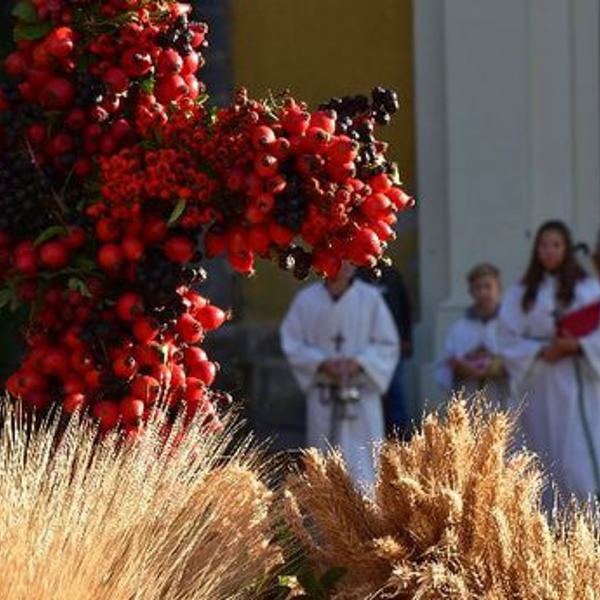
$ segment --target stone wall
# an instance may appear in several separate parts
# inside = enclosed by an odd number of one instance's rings
[[[421,389],[423,396],[435,395],[431,364],[449,324],[469,302],[463,276],[475,262],[486,260],[498,264],[508,285],[518,280],[529,256],[533,235],[542,220],[561,217],[572,227],[575,239],[591,242],[600,223],[600,82],[599,5],[597,0],[452,0],[420,0],[414,3],[415,73],[417,117],[420,260],[419,269],[423,318],[417,333],[417,357],[422,364]]]

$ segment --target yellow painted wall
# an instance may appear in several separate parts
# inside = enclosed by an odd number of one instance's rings
[[[231,0],[233,29],[234,75],[236,85],[246,85],[254,97],[263,97],[269,89],[278,91],[289,88],[297,98],[304,99],[314,106],[334,96],[356,93],[368,93],[377,84],[398,90],[402,108],[391,126],[379,130],[381,137],[391,142],[393,158],[398,162],[402,178],[408,190],[414,192],[415,170],[415,140],[413,101],[412,30],[412,1],[405,0]],[[281,318],[297,286],[289,275],[279,272],[273,265],[260,264],[258,278],[244,283],[244,317],[249,320],[272,321]],[[391,253],[399,267],[405,274],[412,288],[416,290],[415,269],[417,259],[416,218],[414,214],[401,219],[399,239],[394,243]]]

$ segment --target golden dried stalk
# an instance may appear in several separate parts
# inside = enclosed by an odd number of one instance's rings
[[[510,454],[513,422],[508,414],[488,412],[480,402],[469,408],[463,399],[454,399],[445,416],[428,415],[421,429],[408,444],[390,440],[380,448],[378,478],[371,501],[354,488],[339,455],[334,452],[324,457],[313,451],[304,454],[304,471],[289,478],[286,487],[287,502],[294,506],[294,523],[289,525],[314,568],[323,573],[334,567],[344,567],[348,575],[339,582],[333,595],[336,600],[480,600],[577,600],[600,597],[600,547],[595,515],[590,507],[571,508],[566,515],[547,518],[541,506],[543,479],[534,457],[524,452]]]
[[[271,543],[272,517],[269,513],[272,493],[263,482],[259,457],[243,444],[233,454],[229,454],[234,431],[208,436],[201,433],[199,424],[192,424],[189,433],[176,445],[177,426],[166,446],[160,438],[158,423],[151,423],[145,436],[133,445],[123,445],[116,435],[98,443],[91,427],[73,422],[59,435],[57,424],[51,424],[30,435],[21,420],[11,411],[3,422],[0,452],[0,598],[23,600],[219,600],[245,597],[251,585],[262,578],[280,559],[279,549]]]

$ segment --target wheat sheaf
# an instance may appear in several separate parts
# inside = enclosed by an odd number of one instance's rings
[[[334,600],[441,600],[583,600],[600,598],[600,549],[595,515],[589,506],[574,507],[549,519],[541,505],[543,479],[535,457],[525,452],[510,452],[514,424],[511,415],[486,411],[481,402],[470,408],[464,399],[454,399],[445,415],[430,414],[410,442],[387,441],[380,449],[378,481],[370,497],[356,488],[338,452],[324,456],[312,450],[305,453],[303,471],[289,477],[284,494],[285,519],[313,569],[320,573],[342,566],[346,573],[332,593]]]

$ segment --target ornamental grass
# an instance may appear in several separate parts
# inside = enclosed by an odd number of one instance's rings
[[[285,522],[303,548],[304,557],[318,576],[341,567],[346,572],[330,595],[336,600],[450,600],[579,600],[600,598],[600,546],[598,542],[597,518],[590,507],[574,507],[549,519],[540,504],[544,481],[535,457],[523,451],[510,452],[514,420],[504,413],[488,413],[480,406],[471,409],[459,398],[451,403],[445,417],[438,414],[429,415],[410,442],[387,441],[380,449],[378,480],[371,496],[356,488],[338,452],[324,456],[312,450],[305,453],[303,472],[289,477],[284,494]]]
[[[219,435],[204,435],[196,422],[182,439],[176,426],[165,443],[159,423],[151,421],[144,436],[134,442],[124,442],[116,433],[98,442],[96,430],[85,423],[73,420],[65,429],[55,421],[34,427],[10,409],[1,428],[0,452],[0,599],[22,600],[221,600],[253,596],[252,588],[280,559],[279,549],[271,542],[272,521],[270,511],[272,493],[265,484],[264,474],[268,464],[243,441],[231,452],[234,427]]]

